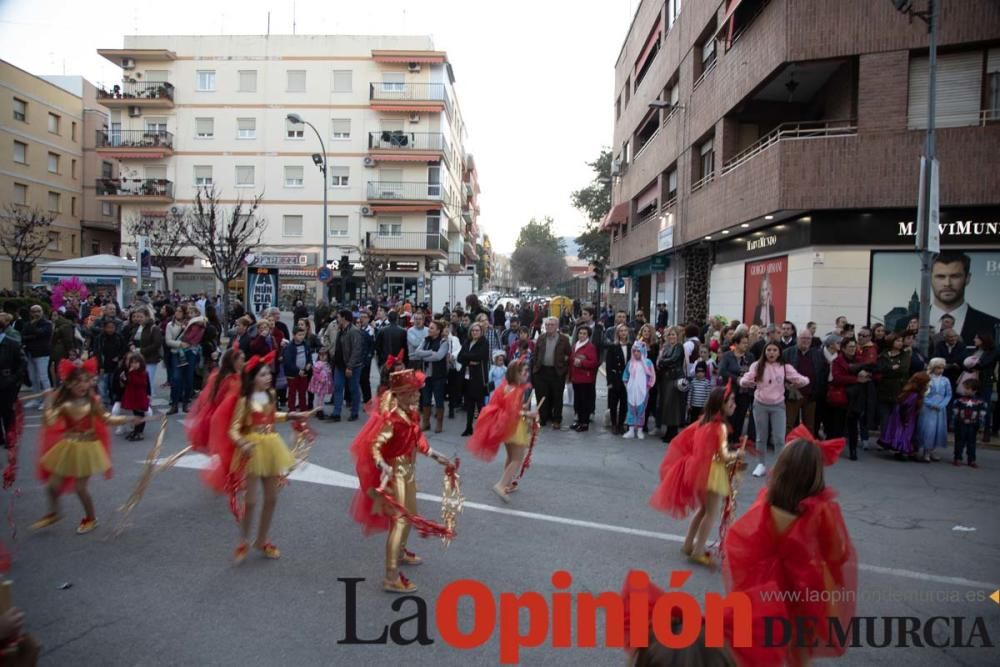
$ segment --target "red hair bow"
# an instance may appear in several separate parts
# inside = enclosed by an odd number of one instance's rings
[[[262,364],[269,365],[273,363],[276,357],[276,350],[272,350],[272,351],[262,356],[260,355],[255,355],[247,361],[244,367],[244,373],[250,373],[258,366]]]
[[[405,349],[401,349],[397,355],[389,355],[387,359],[385,364],[386,368],[391,370],[396,363],[405,363]]]
[[[814,436],[806,426],[801,424],[787,434],[785,443],[788,444],[798,439],[803,439],[816,445],[821,451],[823,457],[824,465],[829,466],[834,464],[838,459],[844,447],[846,442],[843,437],[830,440],[820,441]]]
[[[98,365],[96,357],[92,357],[81,363],[72,360],[66,359],[61,360],[58,366],[57,374],[61,381],[65,381],[76,368],[82,368],[83,371],[91,375],[96,375],[98,371]]]

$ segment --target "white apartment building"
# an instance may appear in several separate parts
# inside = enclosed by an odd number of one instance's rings
[[[123,49],[99,49],[100,54],[122,68],[123,81],[105,85],[99,95],[110,112],[109,127],[98,135],[98,152],[119,162],[119,178],[99,181],[98,197],[121,205],[123,231],[130,216],[166,217],[191,205],[200,186],[214,185],[227,205],[263,194],[261,213],[268,227],[255,256],[255,266],[278,266],[283,301],[304,298],[308,303],[325,292],[317,279],[323,251],[323,177],[313,158],[325,150],[328,167],[328,264],[335,274],[328,293],[336,299],[356,299],[368,295],[360,258],[363,250],[386,255],[389,263],[383,292],[423,301],[432,270],[456,270],[474,262],[478,187],[473,159],[465,151],[466,130],[454,87],[454,74],[445,52],[436,51],[429,36],[125,36]],[[197,257],[178,258],[170,273],[171,287],[189,293],[221,289]],[[352,264],[353,277],[342,278],[343,257]],[[293,113],[308,124],[290,122]]]

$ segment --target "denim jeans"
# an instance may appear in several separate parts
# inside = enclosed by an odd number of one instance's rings
[[[32,393],[40,393],[51,388],[51,383],[49,378],[48,369],[50,358],[49,356],[40,356],[36,357],[29,357],[27,366],[32,388]]]
[[[101,398],[106,407],[110,408],[113,402],[111,395],[111,388],[113,383],[114,373],[101,373],[99,386],[100,390]]]
[[[424,386],[421,390],[420,403],[421,407],[431,407],[433,403],[438,408],[445,408],[445,391],[447,384],[447,377],[440,377],[432,376],[427,378]]]
[[[158,364],[156,363],[146,363],[146,370],[149,381],[149,395],[152,396],[155,392],[155,377]]]
[[[346,376],[345,369],[335,368],[334,375],[333,415],[337,417],[341,416],[342,405],[344,398],[345,383],[349,388],[351,399],[351,417],[357,417],[359,413],[361,399],[362,397],[360,390],[360,381],[361,366],[353,368],[350,378]]]
[[[757,439],[756,444],[758,463],[764,463],[767,450],[767,436],[770,432],[770,440],[774,447],[776,452],[780,451],[783,445],[786,423],[785,403],[781,403],[774,405],[765,404],[755,401],[753,405],[753,415],[756,428]]]
[[[183,351],[178,355],[173,355],[173,376],[171,380],[171,405],[177,405],[189,404],[193,396],[193,384],[194,374],[200,360],[200,348],[192,348]]]

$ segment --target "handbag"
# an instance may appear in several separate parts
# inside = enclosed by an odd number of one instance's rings
[[[848,406],[848,397],[845,385],[831,384],[828,389],[826,398],[827,404],[839,408]]]

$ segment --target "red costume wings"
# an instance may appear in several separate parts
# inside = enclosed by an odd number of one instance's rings
[[[481,412],[476,422],[474,432],[467,444],[467,449],[476,457],[486,461],[491,461],[496,457],[501,443],[510,437],[516,430],[523,406],[524,394],[529,385],[518,385],[511,389],[505,380],[494,392],[489,403]]]
[[[184,426],[189,443],[194,451],[204,454],[210,454],[209,440],[214,415],[218,413],[219,406],[228,398],[230,394],[238,392],[240,383],[240,376],[233,374],[223,379],[223,385],[216,391],[215,387],[219,376],[219,370],[215,369],[209,377],[184,421]]]
[[[111,458],[111,444],[110,433],[107,425],[98,415],[104,413],[99,398],[92,396],[93,406],[90,413],[78,421],[74,421],[64,412],[60,413],[59,417],[53,425],[43,427],[41,434],[41,446],[39,451],[38,476],[43,483],[47,483],[52,474],[41,466],[41,459],[49,451],[71,431],[84,432],[92,430],[104,449],[110,462]],[[73,491],[75,486],[75,477],[64,477],[57,491],[61,495]],[[107,480],[111,478],[113,469],[109,468],[104,475]]]
[[[724,436],[723,425],[720,421],[713,421],[708,424],[697,422],[687,427],[671,441],[660,467],[660,484],[650,498],[649,505],[676,518],[682,518],[703,503],[711,464]]]

